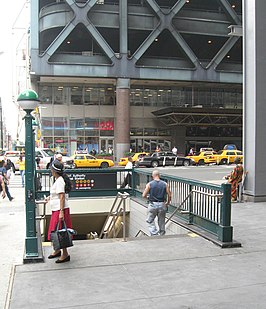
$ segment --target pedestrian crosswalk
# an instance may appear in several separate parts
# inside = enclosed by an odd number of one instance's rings
[[[22,180],[20,174],[16,173],[12,175],[9,180],[9,186],[10,190],[12,188],[16,189],[14,188],[22,188]]]

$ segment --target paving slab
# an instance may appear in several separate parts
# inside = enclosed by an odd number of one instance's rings
[[[19,202],[9,209],[6,205],[0,204],[1,221],[0,230],[4,235],[13,231],[14,239],[9,236],[2,237],[1,242],[2,249],[0,255],[1,267],[0,294],[3,305],[3,293],[9,297],[5,308],[17,309],[24,308],[86,308],[90,309],[137,308],[175,309],[184,308],[216,308],[220,309],[241,308],[265,308],[266,298],[266,261],[265,256],[266,250],[265,237],[266,227],[264,223],[266,203],[237,203],[232,205],[232,224],[234,228],[234,239],[241,242],[242,247],[223,249],[206,240],[191,233],[185,235],[160,237],[148,237],[131,239],[126,242],[119,240],[106,240],[74,241],[74,247],[70,248],[71,262],[62,264],[55,264],[54,260],[46,259],[52,249],[49,245],[43,247],[45,259],[45,263],[31,264],[22,264],[25,232],[23,227],[24,217],[23,203]],[[8,281],[12,284],[8,290]]]

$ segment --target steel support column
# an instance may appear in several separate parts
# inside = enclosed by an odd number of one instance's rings
[[[117,78],[116,97],[116,111],[115,134],[115,144],[117,160],[119,160],[119,158],[124,156],[124,152],[129,151],[130,145],[130,104],[129,100],[130,86],[130,79]]]

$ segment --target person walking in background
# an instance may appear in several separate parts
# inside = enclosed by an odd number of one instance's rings
[[[12,197],[9,191],[8,185],[9,183],[9,181],[7,177],[6,164],[7,163],[3,160],[1,161],[0,162],[0,175],[4,176],[3,177],[4,182],[5,184],[5,188],[6,196],[8,197],[9,201],[11,201],[15,198],[13,197]]]
[[[172,153],[175,155],[177,155],[177,151],[178,151],[175,145],[172,149]]]
[[[97,153],[95,149],[93,147],[91,151],[90,152],[90,153],[92,156],[96,156]]]
[[[122,183],[120,188],[125,188],[127,185],[131,187],[132,177],[132,173],[133,172],[129,171],[124,179],[123,183]],[[133,166],[133,161],[132,157],[128,157],[128,161],[125,167],[125,169],[129,169],[132,170]]]
[[[10,159],[8,159],[6,160],[6,164],[7,176],[8,180],[10,180],[12,172],[15,173],[15,170],[11,170],[13,169],[13,165]]]
[[[160,152],[161,150],[160,146],[157,146],[155,150],[155,152]]]
[[[3,199],[6,197],[5,184],[4,180],[2,175],[0,175],[0,189],[1,195]]]
[[[223,177],[226,179],[228,179],[228,183],[232,184],[231,185],[231,198],[232,202],[238,201],[237,200],[237,193],[238,185],[242,180],[244,170],[242,165],[241,160],[239,157],[236,157],[234,161],[234,162],[236,165],[234,169],[231,173],[230,175]]]
[[[194,148],[190,148],[188,155],[191,156],[195,155],[194,154]]]
[[[56,160],[62,163],[63,165],[63,157],[61,153],[57,153],[55,156],[55,160]]]
[[[168,184],[160,179],[160,174],[158,170],[154,170],[152,173],[153,180],[149,182],[146,186],[144,191],[142,195],[145,199],[149,193],[149,198],[148,215],[146,221],[148,223],[151,236],[158,235],[165,235],[165,219],[167,208],[171,200],[171,192]],[[158,222],[159,230],[157,228],[154,221],[157,216],[158,218]]]
[[[68,195],[71,190],[71,183],[69,178],[64,172],[64,167],[62,163],[56,160],[51,164],[51,169],[52,175],[55,179],[55,181],[51,188],[50,192],[50,196],[46,198],[46,202],[50,201],[50,205],[52,212],[50,223],[48,231],[48,240],[51,240],[50,233],[56,229],[58,223],[61,225],[64,219],[67,228],[72,228],[72,223],[70,215],[69,205],[68,200]],[[56,261],[56,263],[62,263],[70,261],[70,256],[68,253],[67,248],[63,248],[65,249],[54,251],[50,256],[49,254],[48,259],[59,257]]]
[[[19,158],[19,160],[15,163],[19,164],[19,169],[22,181],[22,187],[24,187],[25,173],[25,161],[22,155],[20,155]]]

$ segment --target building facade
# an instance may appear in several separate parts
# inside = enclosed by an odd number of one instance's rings
[[[31,2],[30,59],[30,69],[31,83],[39,95],[41,102],[41,137],[43,145],[70,154],[77,149],[95,149],[99,152],[113,152],[118,160],[128,149],[153,151],[158,146],[168,149],[175,145],[181,153],[186,153],[189,148],[206,145],[219,149],[228,143],[233,143],[242,149],[242,38],[240,29],[242,25],[242,0],[236,0],[119,0],[39,0]]]

